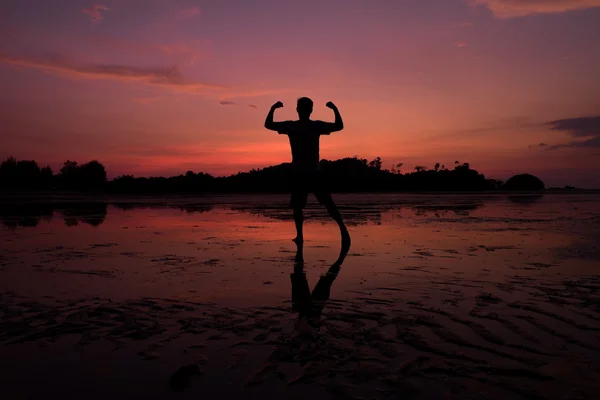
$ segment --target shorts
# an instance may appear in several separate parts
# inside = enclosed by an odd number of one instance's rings
[[[321,205],[326,205],[332,203],[333,201],[325,179],[320,172],[300,173],[292,173],[291,180],[291,193],[290,206],[294,209],[304,209],[306,205],[309,192],[313,193]]]

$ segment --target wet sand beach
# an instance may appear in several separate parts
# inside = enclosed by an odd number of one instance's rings
[[[4,201],[0,212],[0,394],[7,399],[203,398],[428,399],[591,399],[600,396],[600,195],[336,195],[352,236],[352,248],[340,258],[339,230],[312,198],[308,207],[302,258],[292,240],[294,228],[286,196],[227,196],[194,198],[86,199],[55,198],[51,201]]]

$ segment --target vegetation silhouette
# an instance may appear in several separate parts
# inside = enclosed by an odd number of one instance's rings
[[[49,166],[41,168],[35,161],[28,160],[18,161],[11,157],[0,164],[0,192],[35,191],[70,191],[86,193],[98,193],[132,195],[190,194],[217,193],[289,193],[291,189],[290,174],[291,164],[285,163],[223,177],[214,177],[206,173],[189,171],[181,175],[170,177],[137,177],[126,175],[107,181],[105,168],[98,160],[82,164],[68,160],[56,175]],[[332,161],[322,160],[320,164],[324,178],[328,180],[332,192],[360,193],[405,192],[425,192],[430,191],[445,192],[486,191],[510,190],[535,191],[545,190],[543,182],[531,174],[517,175],[506,182],[487,178],[468,164],[456,162],[454,168],[450,169],[436,163],[433,169],[417,165],[413,172],[401,173],[402,164],[397,164],[391,169],[383,169],[382,159],[378,157],[371,161],[355,156]]]
[[[538,178],[532,175],[528,174],[521,174],[511,177],[505,184],[503,189],[513,191],[534,190],[544,190],[545,186],[543,182]]]
[[[94,160],[81,165],[74,161],[66,161],[58,174],[54,174],[50,166],[40,168],[36,161],[28,160],[17,161],[15,158],[11,157],[0,164],[0,190],[49,190],[53,189],[81,191],[91,191],[102,192],[106,188],[107,178],[105,167],[99,162]]]
[[[211,192],[220,192],[220,186],[219,179],[207,174],[189,171],[184,175],[180,175],[168,178],[164,177],[142,177],[136,178],[131,175],[119,176],[106,184],[105,191],[109,193],[120,194],[135,194],[146,195],[175,193],[186,194],[197,194]]]
[[[65,162],[60,171],[57,182],[60,188],[68,190],[91,191],[103,191],[107,181],[107,176],[105,168],[102,164],[94,160],[80,166],[77,162],[69,160]]]
[[[52,169],[48,166],[40,168],[36,161],[26,160],[17,161],[14,157],[10,157],[0,164],[0,190],[48,190],[53,188],[55,179]]]

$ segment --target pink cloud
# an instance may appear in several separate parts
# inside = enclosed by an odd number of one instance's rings
[[[280,93],[286,90],[277,90],[246,88],[234,88],[211,83],[189,80],[184,77],[177,66],[159,67],[144,67],[113,64],[87,63],[79,63],[58,55],[48,55],[36,58],[9,55],[0,53],[0,62],[17,67],[30,68],[72,79],[105,80],[119,81],[125,83],[133,83],[144,84],[163,88],[174,92],[205,96],[217,99],[226,103],[231,103],[233,98],[258,97]]]
[[[483,5],[490,9],[497,18],[511,18],[527,16],[546,13],[560,13],[597,7],[600,7],[600,0],[470,0],[474,5]]]
[[[85,14],[86,14],[91,17],[92,22],[99,23],[104,17],[102,14],[103,11],[109,11],[111,10],[107,6],[96,4],[93,5],[87,8],[84,8],[80,11]]]
[[[202,10],[198,7],[192,7],[184,9],[183,9],[179,11],[178,15],[184,18],[189,18],[194,17],[200,14]]]
[[[169,44],[159,45],[159,48],[164,52],[168,54],[173,54],[190,52],[190,48],[185,44],[181,43],[176,43],[174,44]]]
[[[456,47],[461,48],[467,47],[469,45],[465,42],[463,41],[459,41],[455,43]]]
[[[270,95],[279,94],[283,92],[290,90],[288,89],[256,89],[252,90],[238,90],[224,93],[220,96],[220,100],[226,100],[230,98],[255,97],[258,97]]]
[[[185,66],[189,66],[193,64],[197,61],[209,57],[210,53],[210,45],[209,41],[201,39],[186,39],[175,42],[164,42],[152,43],[107,35],[81,35],[74,39],[68,38],[70,40],[75,40],[78,45],[88,47],[93,46],[95,51],[104,51],[113,53],[117,52],[123,54],[144,56],[148,55],[153,56],[166,54],[178,64]],[[39,37],[33,37],[29,40],[39,41],[43,39]],[[64,38],[56,37],[54,41],[64,40]]]
[[[208,90],[222,90],[227,88],[216,84],[186,81],[176,66],[159,68],[129,66],[106,64],[77,64],[59,56],[40,58],[31,58],[11,56],[0,54],[0,62],[21,67],[32,68],[66,77],[99,80],[114,80],[126,82],[139,82],[185,92],[201,94]]]
[[[166,54],[175,56],[180,55],[186,58],[182,65],[189,66],[193,64],[204,55],[205,52],[199,50],[198,47],[206,47],[204,42],[199,41],[194,41],[190,44],[179,42],[181,43],[162,44],[157,47]]]

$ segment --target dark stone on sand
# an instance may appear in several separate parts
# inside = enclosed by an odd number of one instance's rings
[[[497,304],[502,302],[501,298],[497,297],[490,293],[482,293],[476,297],[476,301],[479,303],[486,303]]]
[[[172,389],[178,391],[183,391],[188,387],[190,379],[194,376],[199,376],[203,374],[200,371],[198,366],[194,364],[184,366],[180,367],[171,377],[169,381],[169,384]]]

